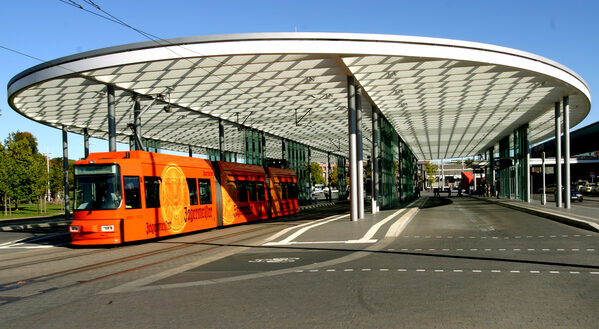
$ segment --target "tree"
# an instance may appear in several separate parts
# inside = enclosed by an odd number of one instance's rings
[[[3,144],[0,144],[0,195],[2,196],[2,200],[4,208],[4,216],[7,216],[8,206],[8,201],[10,188],[13,184],[9,181],[12,177],[9,176],[9,158],[7,154],[7,151]]]
[[[436,175],[437,174],[438,166],[434,164],[431,162],[427,162],[425,166],[425,170],[427,178],[426,180],[429,186],[433,186],[432,185],[436,180],[435,174]]]
[[[64,198],[64,177],[63,162],[63,158],[54,158],[50,160],[50,188],[53,198],[56,199],[60,196],[60,198]],[[73,185],[74,181],[74,160],[69,160],[68,167],[69,165],[69,190],[74,191]]]
[[[6,149],[5,159],[6,169],[5,183],[8,187],[8,197],[14,200],[18,210],[18,202],[22,200],[31,200],[43,194],[46,181],[45,168],[45,162],[43,156],[38,153],[37,140],[30,132],[18,132],[16,133],[11,133],[5,141],[4,145]]]
[[[332,187],[337,188],[338,186],[338,166],[334,166],[331,174],[330,179]]]
[[[324,184],[325,182],[323,175],[323,172],[321,167],[318,163],[314,162],[313,161],[310,165],[310,169],[311,175],[312,185],[319,184]]]

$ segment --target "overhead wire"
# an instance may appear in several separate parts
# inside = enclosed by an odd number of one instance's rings
[[[92,0],[84,0],[84,2],[103,13],[104,15],[93,12],[85,8],[78,3],[72,0],[58,0],[98,16],[112,22],[128,28],[140,34],[158,45],[166,45],[175,46],[193,53],[197,55],[213,61],[223,66],[225,63],[215,58],[210,57],[195,50],[181,45],[174,44],[168,40],[164,39],[135,27],[118,18],[102,8],[100,5]],[[244,94],[259,102],[259,100],[256,96],[249,93],[249,89],[245,90],[234,85],[223,78],[218,76],[214,76],[223,83],[228,85],[234,89],[240,90]],[[197,64],[188,58],[183,56],[170,47],[165,48],[180,58],[189,62],[194,66]],[[269,82],[269,78],[261,77],[259,73],[254,73],[247,71],[239,67],[239,71],[262,78],[264,81]],[[312,95],[301,91],[299,92],[308,96],[317,100],[321,100]],[[211,73],[208,69],[200,67],[196,67],[208,73]],[[274,82],[270,82],[273,83],[272,87],[282,87],[280,85]],[[282,86],[289,91],[292,91],[288,86]],[[321,98],[323,100],[329,98]],[[285,107],[279,107],[282,109]]]

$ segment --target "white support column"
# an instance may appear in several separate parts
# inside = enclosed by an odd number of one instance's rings
[[[354,83],[354,79],[351,75],[348,79],[348,127],[349,149],[350,173],[350,214],[351,212],[350,221],[358,221],[358,206],[357,175],[357,152],[356,115],[357,117],[356,108],[356,92]]]
[[[564,184],[564,189],[565,193],[563,194],[565,206],[566,210],[567,209],[571,208],[571,203],[570,190],[571,186],[570,167],[570,131],[569,114],[570,110],[569,101],[569,97],[565,96],[563,99],[563,107],[564,139],[563,158],[564,156],[564,176],[563,180]]]
[[[561,164],[561,125],[560,118],[561,114],[559,102],[555,102],[555,150],[555,169],[556,191],[556,207],[561,208],[562,206],[562,193],[559,192],[562,190]]]
[[[358,219],[364,219],[364,188],[363,184],[364,178],[363,152],[362,123],[362,102],[361,87],[358,86],[356,89],[356,113],[357,151],[358,160],[357,163],[357,175],[358,197]]]

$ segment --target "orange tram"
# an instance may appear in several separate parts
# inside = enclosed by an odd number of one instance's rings
[[[92,153],[87,159],[75,162],[75,189],[73,221],[69,227],[73,245],[121,244],[125,242],[149,239],[283,216],[298,213],[298,190],[296,174],[294,170],[224,162],[213,162],[203,159],[139,151]]]

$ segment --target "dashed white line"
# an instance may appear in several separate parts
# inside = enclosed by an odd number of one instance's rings
[[[396,269],[380,268],[377,272],[409,272],[411,271],[421,273],[429,272],[440,273],[452,272],[453,273],[463,273],[467,272],[472,273],[510,273],[519,274],[524,273],[537,274],[541,274],[545,273],[550,274],[556,274],[567,273],[577,275],[587,273],[591,275],[599,275],[599,271],[588,272],[574,271],[564,271],[564,272],[556,270],[543,271],[539,270],[504,270],[494,269],[490,270],[474,269],[469,270],[457,269],[426,269],[420,268],[411,270],[403,268]],[[320,271],[319,269],[315,269],[305,270],[301,269],[293,272],[297,273],[316,273]],[[377,271],[370,268],[363,268],[358,271],[365,272]],[[327,273],[337,272],[337,269],[326,269],[322,271]],[[342,270],[345,272],[355,272],[355,269],[351,268],[347,268]]]

